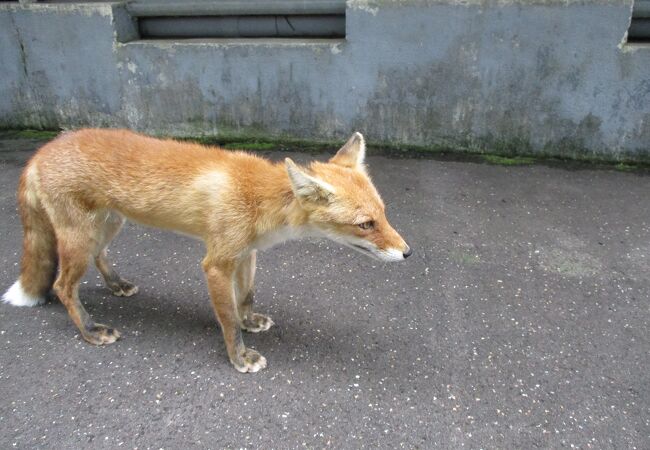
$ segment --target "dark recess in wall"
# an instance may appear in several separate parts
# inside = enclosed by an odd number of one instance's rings
[[[628,42],[635,43],[633,42],[650,43],[650,0],[635,0],[633,7],[631,24],[628,33]]]
[[[141,39],[233,38],[345,38],[345,15],[247,15],[245,16],[195,16],[173,17],[142,17],[138,19],[138,26]]]
[[[140,38],[146,39],[249,38],[344,38],[346,34],[346,0],[241,0],[204,1],[155,0],[151,1],[133,0],[127,4],[127,10],[132,17],[137,19]]]

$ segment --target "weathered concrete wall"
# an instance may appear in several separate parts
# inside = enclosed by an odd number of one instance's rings
[[[570,1],[448,0],[376,1],[349,0],[347,14],[347,38],[343,41],[259,41],[213,40],[197,42],[135,41],[131,20],[119,3],[74,5],[0,5],[0,127],[33,127],[124,126],[155,133],[174,134],[254,133],[325,139],[342,139],[355,128],[366,133],[370,141],[502,151],[541,152],[564,155],[650,158],[650,46],[623,44],[631,13],[632,0]]]

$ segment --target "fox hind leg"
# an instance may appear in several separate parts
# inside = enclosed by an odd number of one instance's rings
[[[255,333],[268,330],[274,323],[271,318],[265,315],[253,312],[254,294],[254,279],[256,267],[256,253],[254,250],[249,256],[241,261],[236,271],[234,279],[235,285],[235,291],[237,298],[237,306],[241,324],[241,328],[246,331]]]
[[[112,291],[113,295],[128,297],[138,293],[138,287],[131,282],[122,278],[115,270],[107,257],[107,247],[123,226],[125,219],[120,215],[114,212],[108,212],[105,220],[100,226],[94,258],[95,264],[97,268],[102,275],[108,288]]]
[[[90,343],[96,345],[111,344],[121,337],[118,331],[105,325],[95,323],[80,302],[78,291],[80,281],[87,268],[89,256],[91,252],[92,241],[88,235],[81,238],[77,230],[70,230],[73,232],[58,232],[59,274],[54,284],[54,289],[57,295],[67,310],[70,317],[79,330],[83,338]]]
[[[98,345],[110,344],[120,338],[120,333],[116,330],[105,325],[95,323],[82,305],[79,296],[79,282],[87,269],[90,257],[96,252],[96,248],[101,239],[106,216],[89,211],[71,201],[64,204],[52,204],[50,208],[50,214],[57,239],[57,251],[59,259],[59,272],[53,287],[55,292],[84,339],[91,344]]]

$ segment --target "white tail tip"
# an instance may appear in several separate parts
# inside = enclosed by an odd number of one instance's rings
[[[39,297],[35,297],[30,295],[25,292],[21,284],[20,280],[18,280],[6,291],[2,297],[2,302],[10,304],[16,306],[27,306],[31,307],[44,304],[46,299]]]

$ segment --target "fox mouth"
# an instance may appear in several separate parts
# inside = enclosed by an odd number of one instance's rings
[[[374,259],[381,260],[374,252],[363,246],[357,244],[351,243],[349,245],[360,252]]]
[[[400,261],[406,259],[402,255],[402,253],[395,253],[395,250],[390,249],[388,250],[382,250],[374,251],[364,246],[358,244],[350,243],[348,245],[363,254],[369,256],[374,259],[386,262],[395,261]]]
[[[350,241],[346,239],[343,239],[339,236],[329,234],[325,234],[328,238],[345,246],[353,249],[373,259],[381,261],[386,261],[386,259],[382,257],[381,252],[356,243]]]
[[[374,256],[374,252],[363,246],[356,244],[351,244],[355,249],[360,250],[360,251]]]

